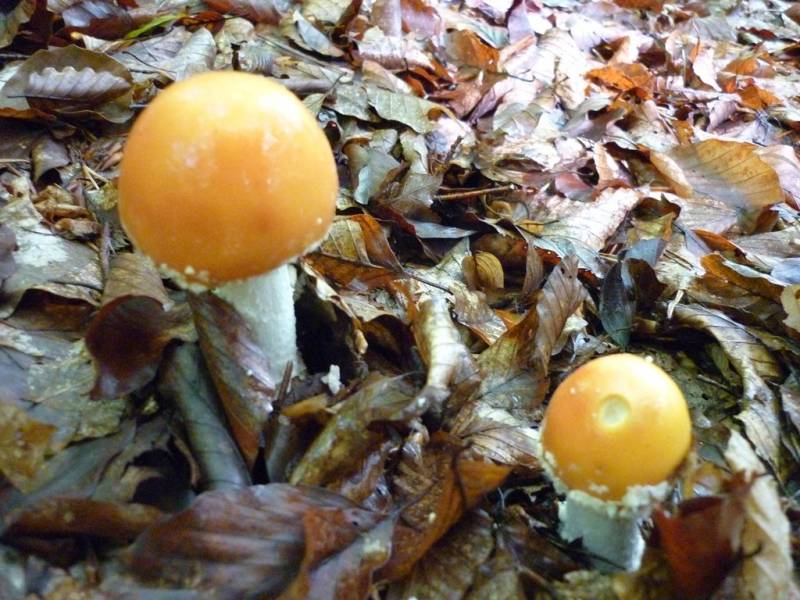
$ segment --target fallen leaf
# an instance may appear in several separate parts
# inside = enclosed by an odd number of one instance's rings
[[[721,201],[733,207],[744,210],[758,209],[782,201],[783,194],[776,171],[759,157],[756,146],[739,142],[711,139],[678,147],[666,154],[651,153],[651,160],[656,168],[668,179],[677,193],[685,198],[699,193]]]
[[[483,511],[473,511],[466,516],[429,550],[429,559],[418,562],[409,576],[393,584],[389,588],[387,596],[388,600],[399,600],[413,597],[434,600],[445,600],[462,596],[470,588],[480,569],[490,556],[494,546],[492,531],[492,520]]]
[[[85,118],[98,117],[113,122],[120,123],[129,119],[132,114],[130,108],[133,80],[131,73],[121,64],[107,55],[90,51],[73,45],[49,50],[39,50],[26,60],[0,90],[0,113],[4,110],[22,113],[30,108],[45,114],[54,113],[73,118]]]
[[[104,291],[102,307],[92,321],[86,333],[86,344],[96,363],[99,376],[92,392],[93,398],[110,398],[130,393],[152,380],[159,366],[163,350],[172,339],[191,340],[194,335],[190,311],[185,303],[176,305],[168,299],[157,270],[148,258],[140,254],[126,253],[117,255],[111,262],[109,277]]]
[[[794,573],[790,549],[790,531],[789,522],[782,508],[775,481],[766,471],[749,444],[741,435],[733,430],[725,454],[725,459],[733,470],[744,473],[745,477],[752,478],[752,485],[744,500],[745,521],[741,539],[741,549],[745,557],[737,578],[736,598],[795,598],[800,596]]]
[[[13,274],[17,267],[14,257],[14,252],[17,248],[16,237],[12,229],[6,225],[0,223],[0,287],[2,287],[3,282]]]
[[[134,22],[130,14],[123,8],[106,0],[84,0],[71,4],[61,13],[65,26],[71,30],[76,31],[99,38],[113,40],[123,36],[135,27]]]
[[[231,436],[210,375],[204,364],[202,355],[196,344],[182,344],[168,357],[160,370],[157,386],[160,396],[176,407],[182,418],[193,455],[199,463],[201,474],[201,485],[203,490],[247,487],[250,483],[249,474],[235,442]]]
[[[714,592],[737,563],[738,546],[745,518],[743,498],[748,492],[750,485],[743,482],[738,492],[723,496],[696,497],[685,500],[678,505],[676,514],[671,515],[661,510],[655,511],[654,518],[660,546],[664,551],[671,571],[674,594],[688,600],[695,598],[706,598]]]
[[[401,517],[402,527],[399,523],[395,530],[392,556],[389,561],[378,573],[379,578],[391,581],[404,577],[410,573],[414,566],[441,537],[459,520],[463,513],[476,505],[484,494],[495,489],[509,474],[510,468],[480,461],[459,459],[457,449],[448,444],[444,435],[436,436],[418,462],[408,456],[398,467],[398,474],[393,481],[399,492],[397,500],[408,504]]]
[[[349,472],[366,453],[382,439],[377,425],[393,422],[406,422],[422,414],[426,407],[416,400],[413,388],[404,377],[384,378],[375,377],[368,384],[336,406],[336,413],[327,423],[294,469],[289,480],[291,484],[325,485]]]
[[[380,89],[373,86],[367,86],[367,99],[370,105],[382,118],[402,123],[419,133],[427,133],[435,129],[431,118],[432,113],[443,113],[442,107],[432,102],[407,94],[396,93]]]
[[[581,305],[587,296],[587,292],[577,277],[578,273],[578,260],[572,257],[564,259],[553,271],[546,281],[536,307],[536,311],[538,315],[538,325],[533,342],[534,347],[533,359],[542,374],[547,373],[551,354],[554,350],[559,337],[568,319]]]
[[[248,466],[252,467],[260,448],[263,428],[272,410],[275,383],[269,374],[267,360],[242,318],[228,303],[209,292],[200,295],[190,294],[189,301],[192,310],[201,348],[235,439]]]
[[[644,100],[652,98],[653,84],[652,76],[645,66],[639,63],[621,64],[614,65],[588,71],[585,76],[599,81],[605,85],[623,92],[633,91],[640,99]]]
[[[354,519],[369,521],[371,514],[338,495],[321,489],[280,484],[254,486],[240,490],[218,490],[200,495],[188,509],[151,527],[139,536],[129,551],[129,562],[132,572],[143,581],[158,581],[176,586],[184,586],[228,596],[257,593],[264,596],[275,597],[288,586],[298,572],[306,546],[306,528],[303,517],[311,511],[343,511]]]
[[[46,456],[50,451],[51,440],[57,428],[49,423],[38,421],[22,408],[9,403],[2,403],[0,407],[1,422],[0,429],[0,472],[19,489],[24,490],[45,461]]]
[[[447,401],[452,387],[471,388],[478,384],[478,371],[470,353],[464,344],[450,316],[448,304],[440,294],[421,298],[413,318],[412,326],[419,351],[428,368],[425,386],[418,396],[418,403],[437,414],[443,411],[453,415],[459,406]]]
[[[227,13],[237,16],[246,18],[255,23],[263,23],[271,25],[277,25],[280,20],[280,12],[273,0],[210,0],[207,4],[209,7],[221,13]]]
[[[334,600],[348,600],[354,598],[366,598],[370,591],[374,571],[385,563],[390,556],[395,519],[359,509],[317,509],[312,507],[303,515],[306,537],[305,553],[297,576],[290,587],[280,596],[280,600],[299,600],[325,597]]]
[[[29,21],[35,11],[36,3],[34,0],[22,0],[14,5],[8,10],[4,7],[2,12],[0,12],[0,48],[3,48],[11,44],[20,27]]]
[[[53,294],[94,304],[98,303],[102,286],[99,256],[95,250],[79,242],[68,240],[52,232],[41,223],[41,217],[25,195],[0,208],[0,222],[10,228],[16,237],[17,249],[13,255],[17,268],[3,283],[3,296],[0,302],[0,318],[10,315],[26,292],[32,289],[43,290]]]

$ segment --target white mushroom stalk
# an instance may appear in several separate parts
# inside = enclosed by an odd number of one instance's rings
[[[292,376],[303,375],[305,367],[297,348],[296,339],[296,320],[294,306],[294,292],[296,277],[293,266],[285,264],[265,274],[223,284],[216,289],[215,293],[233,306],[248,325],[256,341],[268,359],[268,370],[276,385],[282,380],[287,364],[292,363]]]

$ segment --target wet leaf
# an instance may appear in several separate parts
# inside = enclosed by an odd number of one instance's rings
[[[409,576],[391,586],[388,593],[389,600],[403,599],[413,597],[435,600],[461,597],[471,586],[481,566],[485,563],[493,549],[492,520],[484,513],[477,510],[468,515],[449,531],[447,535],[431,548],[429,559],[419,562]]]
[[[306,546],[306,525],[303,518],[312,511],[329,512],[332,516],[346,514],[352,519],[366,522],[375,517],[337,494],[315,488],[290,486],[286,484],[271,484],[250,487],[242,490],[219,490],[202,494],[190,508],[167,520],[152,526],[139,537],[131,548],[129,560],[133,574],[145,581],[155,581],[228,595],[257,594],[276,597],[293,579],[298,572]]]
[[[378,427],[381,423],[406,422],[424,413],[425,405],[415,399],[413,387],[402,377],[392,378],[378,378],[336,406],[336,412],[316,438],[292,473],[290,479],[292,484],[324,485],[348,473],[366,453],[382,439]]]
[[[172,339],[192,340],[194,334],[190,312],[185,302],[175,305],[167,296],[156,268],[148,258],[141,254],[119,254],[111,260],[109,277],[104,291],[102,307],[91,323],[86,334],[86,345],[95,360],[98,370],[98,378],[92,393],[95,398],[109,398],[129,393],[145,385],[155,376],[164,349]]]
[[[193,313],[201,348],[235,439],[248,466],[252,466],[261,445],[262,430],[271,412],[275,385],[268,371],[268,362],[242,318],[228,303],[210,292],[199,295],[191,294],[189,300]]]

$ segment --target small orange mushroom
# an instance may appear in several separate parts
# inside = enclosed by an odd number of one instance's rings
[[[562,507],[562,534],[569,539],[583,537],[584,545],[607,563],[629,569],[637,567],[643,545],[637,524],[649,515],[653,499],[664,493],[665,485],[683,462],[691,446],[691,421],[687,405],[681,390],[665,372],[650,361],[633,354],[615,354],[595,359],[580,367],[561,383],[550,400],[542,426],[541,441],[544,464],[560,488],[567,493],[567,502]]]
[[[542,431],[542,448],[551,455],[556,475],[569,489],[578,489],[603,500],[621,500],[632,485],[656,485],[668,479],[685,458],[691,443],[691,423],[687,405],[680,389],[666,373],[651,362],[633,354],[617,354],[599,358],[587,363],[568,376],[556,390],[549,403]]]
[[[335,162],[328,142],[313,116],[298,98],[281,85],[257,75],[225,71],[204,73],[169,86],[156,97],[136,120],[124,148],[119,185],[119,212],[124,227],[134,244],[166,271],[186,283],[212,287],[239,310],[269,358],[272,373],[279,377],[288,361],[301,366],[296,350],[292,276],[284,265],[322,239],[334,217],[338,180]]]

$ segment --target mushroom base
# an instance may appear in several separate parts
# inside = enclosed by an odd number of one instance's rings
[[[231,281],[218,287],[214,292],[234,307],[249,326],[257,344],[260,346],[269,362],[268,369],[276,385],[281,381],[287,363],[293,362],[293,375],[297,376],[306,370],[297,350],[296,339],[296,321],[294,307],[294,292],[295,274],[291,265],[283,265],[270,272],[243,280]]]
[[[605,572],[611,572],[620,570],[631,571],[638,569],[645,548],[645,544],[640,529],[641,523],[649,517],[650,509],[649,503],[638,507],[626,506],[616,502],[603,501],[579,491],[569,491],[565,500],[559,504],[560,534],[568,542],[582,537],[583,547],[592,554],[593,567]]]

